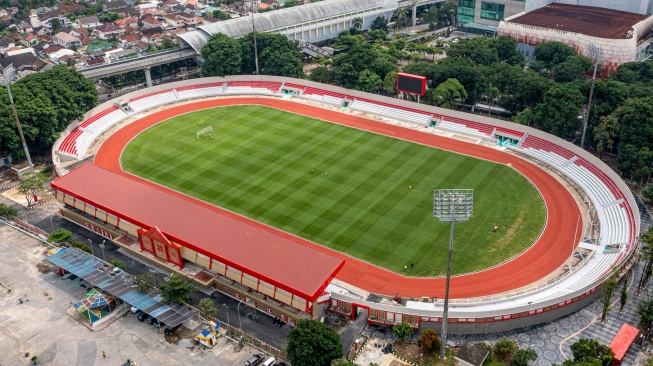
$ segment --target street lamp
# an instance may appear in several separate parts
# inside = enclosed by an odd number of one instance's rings
[[[594,68],[593,75],[589,97],[587,109],[584,120],[580,147],[583,148],[585,139],[586,133],[593,95],[593,93],[596,77],[598,64],[604,61],[603,51],[601,47],[592,43],[589,43],[588,48],[588,54],[590,58],[594,60]]]
[[[243,330],[242,326],[240,313],[239,310],[240,305],[243,303],[243,299],[241,299],[238,305],[237,310],[239,322],[239,327],[241,331]]]
[[[94,253],[92,246],[92,242],[91,239],[87,239],[89,243],[89,246],[91,250],[93,256],[95,256]]]
[[[473,215],[473,189],[441,189],[434,191],[434,217],[438,218],[441,222],[450,222],[451,226],[448,256],[448,262],[442,323],[441,349],[440,356],[443,360],[445,357],[445,351],[447,339],[448,306],[452,256],[453,246],[454,226],[456,222],[466,221]]]
[[[103,259],[106,263],[105,253],[104,255],[105,240],[104,239],[100,245],[99,243],[99,246],[102,250]]]
[[[224,307],[225,305],[226,310],[228,325],[229,329],[230,328],[230,324],[228,311],[229,307],[228,308],[227,304],[223,303]]]
[[[55,230],[54,227],[52,220],[53,216],[57,215],[57,213],[53,214],[50,217],[50,221],[52,229],[53,232]]]
[[[148,272],[152,273],[153,281],[155,289],[157,287],[156,284],[156,279],[155,274],[156,276],[157,271],[151,268],[150,269],[149,267]]]

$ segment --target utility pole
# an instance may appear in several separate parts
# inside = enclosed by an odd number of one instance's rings
[[[256,32],[255,28],[254,17],[254,13],[252,10],[252,23],[253,35],[254,47],[255,61],[256,75],[259,75],[259,66],[257,48]]]
[[[11,92],[10,87],[10,82],[6,80],[5,84],[8,92],[10,102],[18,131],[30,169],[31,173],[35,175],[34,165],[33,165],[26,141],[23,132],[22,128],[17,112]]]

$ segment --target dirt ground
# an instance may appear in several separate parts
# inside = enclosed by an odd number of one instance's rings
[[[381,366],[405,366],[409,364],[398,359],[392,354],[383,354],[382,348],[374,347],[374,343],[384,344],[388,341],[375,338],[370,338],[359,355],[354,362],[356,365],[367,366],[373,362]]]

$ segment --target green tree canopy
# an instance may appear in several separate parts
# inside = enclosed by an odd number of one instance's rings
[[[577,54],[573,48],[563,44],[559,42],[545,42],[536,46],[534,53],[535,58],[546,63],[548,67],[553,67],[565,61],[570,57]]]
[[[570,84],[556,84],[544,93],[543,102],[537,105],[534,110],[536,127],[560,137],[567,139],[572,139],[583,121],[579,117],[585,98],[577,88]]]
[[[585,76],[585,73],[592,69],[593,65],[592,61],[587,57],[580,55],[575,55],[569,57],[563,62],[555,66],[553,70],[553,76],[555,81],[561,83],[570,82],[578,80],[584,80]]]
[[[164,302],[174,302],[183,303],[187,302],[190,298],[190,294],[195,290],[190,280],[183,276],[177,274],[173,274],[168,282],[163,284],[159,285],[159,289],[163,298]]]
[[[226,20],[231,19],[230,15],[218,9],[215,9],[212,14],[214,18],[221,20]]]
[[[401,342],[405,342],[405,340],[413,334],[413,330],[410,324],[406,322],[401,322],[393,327],[393,333],[397,339]]]
[[[435,88],[428,91],[427,96],[428,101],[440,107],[453,109],[454,101],[457,100],[464,101],[467,97],[467,92],[461,83],[456,78],[451,78],[442,83]]]
[[[34,196],[37,196],[40,192],[44,190],[47,182],[47,177],[43,174],[39,172],[35,174],[28,172],[23,175],[20,180],[20,185],[18,189],[19,193],[23,194],[30,208],[34,200]]]
[[[610,115],[619,122],[619,136],[617,160],[619,168],[625,177],[628,177],[637,181],[646,182],[651,175],[651,168],[653,165],[653,155],[650,150],[650,141],[653,141],[653,126],[650,122],[650,116],[653,115],[653,97],[648,97],[644,98],[630,99]]]
[[[201,71],[203,76],[222,76],[239,74],[241,70],[241,61],[242,50],[238,41],[222,33],[219,33],[212,36],[200,52],[205,61],[202,66]]]
[[[113,260],[109,263],[115,267],[116,267],[123,271],[126,270],[126,265],[123,261],[117,260]]]
[[[512,366],[528,366],[529,362],[537,360],[538,357],[536,352],[529,348],[527,349],[520,349],[516,351],[512,359]]]
[[[572,355],[573,353],[573,361],[578,362],[594,362],[598,361],[603,366],[607,366],[612,364],[613,353],[610,347],[602,345],[596,340],[590,339],[582,338],[571,345]]]
[[[291,364],[295,366],[330,366],[332,361],[343,357],[343,352],[338,333],[334,330],[315,320],[301,320],[297,322],[296,327],[291,330],[288,336],[287,351],[287,355]]]
[[[326,66],[319,66],[314,69],[311,72],[309,79],[312,81],[323,83],[329,83],[333,81],[333,74],[331,70]]]
[[[275,34],[261,33],[257,32],[256,35],[260,72],[261,74],[278,75],[292,77],[299,77],[303,76],[303,67],[301,61],[302,56],[297,44],[282,34]],[[253,40],[254,34],[251,33],[238,39],[242,51],[241,72],[244,74],[254,74],[256,70],[255,63],[254,44]]]
[[[135,276],[134,280],[134,284],[137,286],[138,290],[142,292],[146,292],[150,287],[154,287],[154,275],[150,272],[146,272],[146,273],[139,275]]]
[[[498,47],[498,40],[492,38],[480,37],[472,37],[474,38],[462,39],[456,43],[452,43],[450,47],[447,51],[447,56],[454,58],[465,58],[477,65],[484,65],[488,66],[499,62]]]
[[[48,237],[47,241],[51,243],[66,243],[71,241],[72,239],[72,233],[69,231],[65,229],[61,228],[59,228],[50,233]]]
[[[212,299],[208,298],[203,298],[199,301],[199,305],[201,312],[211,317],[216,317],[218,313],[218,311]]]
[[[388,31],[388,23],[384,16],[378,16],[373,22],[371,25],[370,29],[375,30],[381,30],[387,33]]]
[[[382,88],[383,84],[383,80],[375,73],[369,70],[363,70],[359,75],[358,80],[356,84],[356,89],[363,91],[370,92],[376,92]]]
[[[15,208],[11,206],[0,203],[0,216],[6,217],[7,218],[11,218],[17,216],[17,212]]]
[[[507,362],[512,359],[516,352],[517,348],[515,342],[511,340],[504,336],[502,339],[497,340],[494,346],[494,355],[499,359],[505,362]]]

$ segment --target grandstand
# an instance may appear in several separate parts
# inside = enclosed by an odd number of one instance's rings
[[[449,311],[451,332],[478,333],[510,329],[546,322],[579,309],[597,297],[602,283],[615,269],[628,267],[634,258],[639,230],[639,215],[632,195],[623,181],[603,163],[587,152],[563,140],[526,126],[402,101],[302,80],[265,76],[234,76],[234,77],[193,80],[164,85],[123,96],[135,112],[126,114],[107,103],[90,112],[81,123],[71,125],[68,135],[62,136],[53,149],[58,161],[84,159],[93,151],[92,142],[114,126],[137,115],[147,114],[149,110],[188,100],[234,96],[254,96],[262,99],[281,98],[337,111],[344,114],[356,112],[409,124],[425,136],[472,137],[494,145],[496,150],[521,156],[536,164],[545,166],[579,186],[588,202],[587,210],[598,218],[598,235],[589,242],[569,243],[569,256],[583,249],[585,258],[572,268],[565,269],[561,275],[532,285],[486,296],[474,296],[453,299],[454,308]],[[98,200],[98,187],[110,188],[103,181],[124,180],[122,176],[85,180],[81,185],[75,175],[100,175],[101,168],[83,166],[53,183],[58,198],[69,207],[70,212],[63,214],[83,225],[85,219],[94,228],[115,232],[122,240],[110,235],[121,245],[128,243],[137,247],[138,228],[148,230],[157,225],[172,244],[190,248],[205,257],[220,259],[220,255],[209,250],[197,239],[184,238],[189,234],[168,232],[164,218],[151,217],[146,220],[137,220],[128,206],[118,207],[114,197],[105,194]],[[295,294],[316,303],[329,301],[329,310],[354,317],[358,308],[369,309],[368,322],[392,325],[401,321],[408,321],[416,328],[437,326],[441,320],[442,304],[430,300],[432,292],[425,288],[423,294],[405,295],[420,298],[425,297],[426,302],[410,301],[399,304],[392,301],[392,293],[371,293],[365,290],[366,283],[345,283],[337,281],[306,296],[311,291]],[[233,275],[217,276],[214,272],[201,270],[205,259],[196,255],[195,260],[181,264],[203,273],[203,284],[213,283],[221,291],[251,298],[264,295],[251,289],[252,282],[236,281]],[[236,257],[231,263],[241,273],[256,277],[259,270],[254,263],[249,274]],[[285,285],[286,279],[275,279],[276,274],[269,274],[268,279],[292,294],[294,290]],[[302,317],[296,312],[307,311],[289,303],[296,313],[282,313],[288,320]],[[384,129],[400,135],[402,128],[384,123]],[[126,221],[139,227],[126,230],[121,227],[119,217]],[[342,278],[335,269],[331,274],[322,274],[320,279]],[[65,164],[56,166],[60,176],[67,173]],[[89,220],[87,209],[91,205],[94,219]],[[419,287],[420,279],[401,279],[406,282],[415,281]],[[500,144],[506,139],[516,143],[506,145]],[[106,216],[98,220],[97,212]],[[105,202],[101,204],[91,204],[96,200]],[[391,282],[390,276],[383,282]]]

